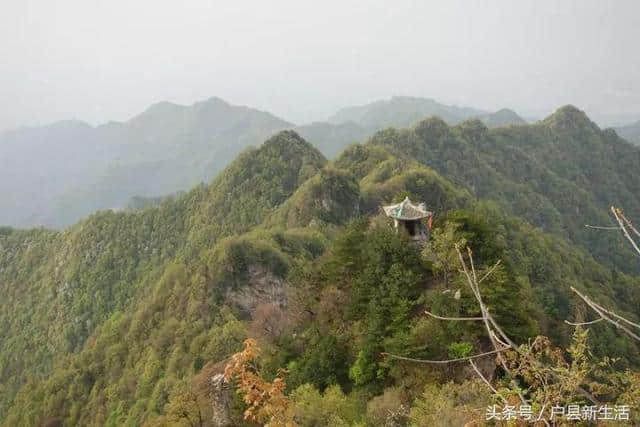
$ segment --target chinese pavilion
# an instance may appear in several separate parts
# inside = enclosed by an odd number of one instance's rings
[[[427,210],[425,203],[415,204],[407,197],[401,203],[385,206],[383,208],[385,214],[394,220],[394,225],[396,232],[400,229],[404,229],[412,239],[418,241],[427,239],[427,229],[431,229],[431,224],[433,213]],[[426,226],[423,221],[426,218],[428,218]]]

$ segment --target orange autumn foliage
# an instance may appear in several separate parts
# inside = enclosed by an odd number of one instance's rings
[[[279,372],[277,377],[271,382],[264,380],[259,374],[255,362],[261,352],[256,340],[250,338],[244,341],[244,349],[232,356],[230,361],[225,368],[225,382],[235,380],[237,391],[243,396],[243,400],[247,407],[244,413],[245,420],[258,423],[268,427],[297,427],[297,424],[293,421],[291,400],[284,393],[286,386],[283,376],[283,371]]]

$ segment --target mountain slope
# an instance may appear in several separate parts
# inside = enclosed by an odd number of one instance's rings
[[[256,148],[246,150],[210,183],[131,212],[99,212],[63,231],[0,229],[0,409],[2,425],[171,425],[186,403],[195,401],[205,420],[211,420],[211,379],[248,336],[259,338],[264,348],[261,373],[270,378],[283,366],[290,372],[287,382],[292,390],[311,390],[320,395],[338,384],[353,400],[353,411],[363,423],[366,410],[400,389],[408,406],[429,386],[465,378],[465,370],[455,373],[385,361],[379,354],[387,352],[415,358],[446,359],[460,346],[482,351],[489,347],[478,328],[450,326],[422,315],[426,308],[447,316],[478,316],[463,289],[459,299],[448,297],[462,285],[455,259],[444,274],[436,247],[448,249],[461,238],[471,247],[481,275],[499,260],[503,263],[482,286],[491,310],[518,343],[542,333],[565,345],[573,331],[563,320],[584,316],[584,308],[571,296],[570,285],[582,290],[607,307],[636,321],[640,308],[640,279],[620,234],[589,230],[583,224],[609,225],[608,204],[624,205],[630,218],[638,217],[639,151],[608,130],[601,130],[582,112],[568,105],[537,124],[490,129],[474,118],[449,127],[441,118],[424,119],[409,129],[384,129],[364,144],[352,145],[329,164],[319,151],[293,131],[282,131]],[[406,197],[425,202],[435,215],[432,246],[420,248],[395,232],[379,207]],[[638,347],[602,322],[593,326],[590,336],[594,354],[620,357],[623,366],[638,367]],[[241,423],[242,404],[235,402],[230,414],[236,425]],[[171,105],[159,105],[152,115],[180,111]]]
[[[97,210],[123,207],[132,196],[160,196],[188,189],[200,182],[207,182],[228,164],[242,149],[260,143],[274,132],[293,126],[270,114],[245,107],[230,105],[217,97],[189,106],[183,106],[164,102],[156,104],[127,122],[119,123],[113,122],[94,128],[82,123],[61,123],[48,127],[20,130],[0,136],[0,161],[8,166],[0,169],[0,180],[4,196],[0,206],[0,224],[20,226],[43,225],[58,227],[65,226]]]
[[[351,147],[327,168],[321,155],[293,132],[282,132],[257,149],[243,154],[207,187],[202,186],[159,205],[134,213],[100,213],[64,232],[2,230],[1,272],[9,297],[0,302],[3,345],[1,363],[3,405],[0,419],[7,425],[38,425],[46,422],[67,425],[137,425],[157,420],[159,426],[191,388],[191,381],[204,376],[197,397],[204,419],[210,420],[211,379],[247,336],[258,336],[266,347],[266,374],[288,365],[292,387],[307,383],[319,388],[336,383],[374,400],[384,383],[400,387],[411,395],[420,395],[425,379],[415,369],[367,358],[368,351],[394,351],[412,357],[446,358],[448,345],[462,340],[482,344],[475,332],[463,333],[417,314],[426,303],[453,315],[461,315],[467,296],[459,304],[445,299],[439,275],[430,263],[422,261],[419,249],[394,233],[386,218],[379,214],[380,205],[408,194],[435,210],[437,230],[456,223],[473,247],[480,272],[502,258],[501,279],[482,284],[493,311],[520,341],[540,331],[566,342],[571,330],[561,322],[574,313],[569,286],[585,289],[598,300],[626,314],[636,312],[640,302],[640,282],[635,278],[610,271],[556,235],[546,234],[489,203],[476,201],[471,192],[459,187],[401,151],[399,137],[394,145],[374,142]],[[604,329],[598,329],[597,348],[631,360],[637,349]],[[31,348],[47,350],[46,357],[32,359]],[[349,366],[359,367],[353,377],[347,372]],[[350,220],[361,215],[366,219],[349,224]],[[15,387],[24,384],[13,402]],[[241,409],[231,415],[239,423]]]
[[[610,205],[623,206],[632,218],[640,216],[640,199],[636,189],[640,187],[640,175],[635,165],[640,159],[640,151],[619,138],[612,131],[602,131],[580,111],[569,106],[562,108],[546,119],[533,125],[489,129],[477,120],[470,120],[453,127],[436,118],[425,120],[407,131],[391,129],[379,132],[370,140],[371,144],[388,146],[433,168],[444,176],[470,189],[477,197],[495,200],[511,213],[526,219],[546,231],[566,237],[590,251],[600,259],[625,270],[636,270],[632,255],[617,235],[598,233],[586,228],[585,224],[608,225],[612,222],[607,212]]]
[[[260,223],[302,183],[319,171],[326,161],[321,154],[294,133],[283,132],[268,140],[259,148],[244,152],[208,186],[199,186],[185,194],[165,201],[158,207],[131,213],[102,212],[94,215],[62,232],[42,230],[0,229],[0,292],[3,296],[0,306],[0,367],[1,383],[0,420],[4,415],[18,388],[29,378],[43,378],[50,373],[56,361],[83,348],[95,329],[119,313],[131,311],[131,305],[141,298],[174,262],[186,262],[198,257],[224,236],[243,232]]]

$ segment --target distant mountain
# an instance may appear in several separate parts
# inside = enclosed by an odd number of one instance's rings
[[[56,227],[65,226],[97,210],[123,207],[132,196],[156,197],[187,189],[200,182],[208,181],[227,165],[245,147],[259,144],[273,133],[294,126],[268,113],[246,107],[231,105],[216,97],[188,106],[163,102],[155,104],[142,113],[126,122],[112,122],[95,128],[81,122],[62,122],[46,127],[22,129],[0,135],[0,191],[3,196],[0,202],[0,224],[19,226],[43,225]]]
[[[390,126],[406,127],[427,117],[438,116],[451,125],[476,116],[490,127],[526,123],[514,112],[506,109],[491,113],[475,109],[444,105],[427,98],[397,97],[339,111],[327,121],[296,126],[269,113],[241,106],[232,105],[218,98],[213,98],[187,106],[164,102],[155,104],[126,122],[112,122],[96,127],[77,121],[60,122],[49,126],[21,129],[0,134],[0,190],[3,196],[0,202],[0,225],[63,227],[98,210],[127,208],[131,198],[153,199],[187,189],[201,182],[209,181],[246,147],[257,145],[277,131],[293,128],[329,158],[333,158],[350,144],[363,141],[379,130]]]
[[[408,127],[425,118],[433,116],[439,117],[451,125],[456,124],[471,118],[478,118],[490,127],[504,126],[514,124],[526,124],[524,120],[511,110],[503,109],[493,113],[472,108],[444,105],[432,99],[415,97],[395,96],[388,100],[381,100],[361,106],[348,107],[340,110],[329,118],[327,122],[335,124],[353,122],[366,129],[377,130],[387,127]]]
[[[316,122],[309,124],[296,127],[295,130],[304,138],[310,142],[320,150],[327,158],[332,158],[339,154],[344,148],[350,144],[363,141],[371,136],[372,132],[353,122],[348,122],[335,124],[327,122]]]
[[[514,125],[523,125],[528,123],[516,113],[512,110],[504,108],[494,113],[490,113],[485,115],[477,116],[484,124],[490,128]]]
[[[632,124],[626,126],[614,128],[615,130],[621,137],[634,144],[640,145],[640,120]]]
[[[362,141],[370,137],[379,130],[389,127],[408,127],[423,119],[434,116],[439,117],[449,124],[454,125],[471,118],[478,118],[490,128],[513,125],[522,125],[528,123],[512,110],[502,109],[493,113],[466,107],[448,106],[427,98],[397,96],[387,100],[382,100],[361,106],[348,107],[340,110],[330,117],[327,122],[317,122],[295,128],[300,135],[314,144],[327,158],[333,158],[350,144]]]
[[[367,129],[379,129],[391,126],[400,127],[407,127],[422,119],[432,116],[437,116],[449,123],[454,124],[469,118],[488,114],[488,112],[470,108],[444,105],[432,99],[415,97],[395,96],[388,100],[381,100],[361,106],[348,107],[340,110],[327,120],[335,124],[351,121]]]
[[[78,121],[64,121],[47,126],[18,129],[0,134],[0,203],[0,225],[33,225],[40,224],[37,215],[51,206],[58,197],[76,188],[116,158],[118,154],[118,144],[110,144],[100,136],[96,129],[85,123]]]

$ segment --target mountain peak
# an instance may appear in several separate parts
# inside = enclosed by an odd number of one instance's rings
[[[493,113],[494,116],[511,117],[517,118],[521,120],[523,120],[515,111],[508,108],[503,108]]]
[[[585,112],[572,105],[566,105],[556,110],[555,112],[543,120],[543,123],[549,125],[550,127],[564,129],[578,129],[583,128],[598,129],[597,125],[589,119]]]
[[[455,124],[471,117],[487,114],[487,112],[466,107],[442,104],[430,98],[403,96],[393,96],[392,98],[373,102],[365,105],[343,108],[328,119],[330,123],[339,123],[351,121],[363,127],[374,131],[388,127],[408,127],[422,119],[432,116],[439,116],[448,123]]]
[[[431,98],[400,95],[394,95],[388,100],[383,100],[380,102],[393,103],[409,103],[430,104],[438,104],[435,100]]]
[[[232,105],[227,102],[221,98],[216,96],[212,96],[202,101],[197,102],[193,104],[193,107],[212,106],[216,106],[229,107]]]
[[[523,119],[514,111],[510,109],[506,108],[502,108],[496,112],[478,117],[489,127],[497,127],[513,125],[522,125],[528,123]]]
[[[136,116],[131,120],[142,118],[154,117],[159,116],[164,116],[169,114],[173,114],[185,108],[184,106],[170,102],[166,101],[160,101],[151,105],[141,113]]]
[[[161,101],[151,105],[135,118],[146,117],[155,117],[176,114],[189,109],[196,110],[211,109],[209,108],[227,109],[233,107],[229,103],[218,97],[214,96],[204,100],[196,102],[190,106],[187,106],[167,101]]]
[[[281,151],[292,151],[301,149],[306,150],[317,151],[313,146],[293,130],[283,130],[278,132],[265,141],[263,145],[270,148]]]

